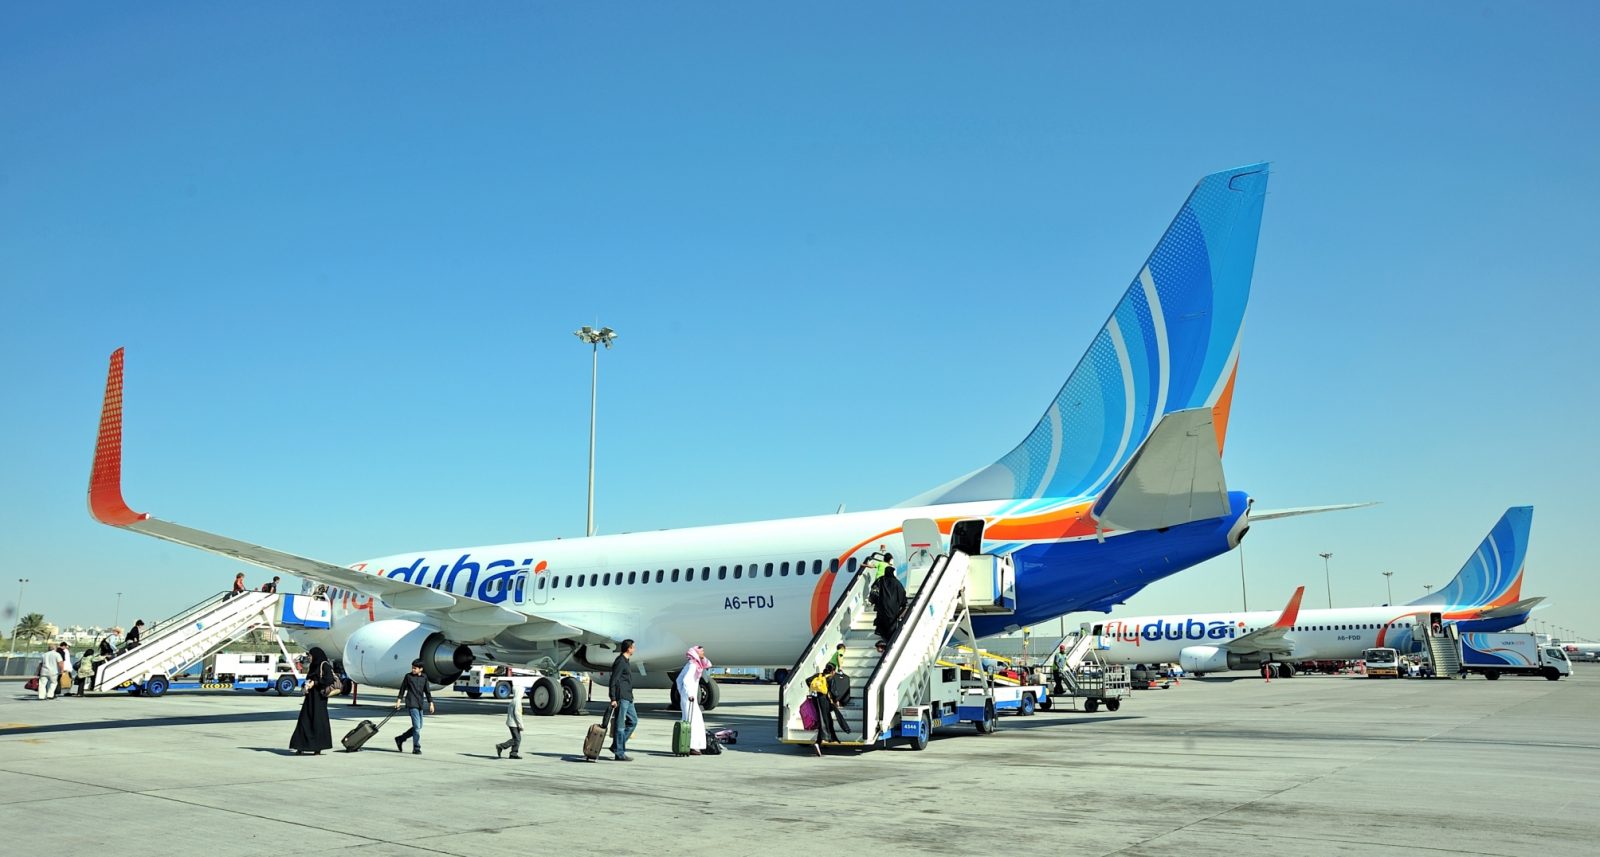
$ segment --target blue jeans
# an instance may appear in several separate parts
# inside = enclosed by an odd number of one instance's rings
[[[615,755],[620,756],[627,756],[626,741],[638,724],[638,716],[633,700],[618,700],[615,714]]]
[[[411,728],[397,737],[397,743],[402,743],[410,737],[414,750],[420,750],[420,732],[422,728],[424,712],[418,708],[407,708],[411,723]]]

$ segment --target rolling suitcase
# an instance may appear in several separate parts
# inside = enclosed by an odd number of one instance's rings
[[[599,724],[593,724],[589,727],[583,742],[583,754],[585,759],[589,761],[596,761],[602,748],[608,729],[613,710],[608,706]]]
[[[377,725],[370,720],[363,720],[342,738],[341,742],[347,752],[357,752],[388,722],[395,712],[391,710]]]
[[[672,742],[672,749],[675,756],[687,756],[691,754],[691,744],[692,730],[690,722],[681,720],[674,723]]]

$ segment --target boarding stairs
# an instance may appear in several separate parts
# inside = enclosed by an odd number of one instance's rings
[[[960,637],[969,644],[977,643],[970,621],[974,612],[1012,612],[995,593],[1003,587],[990,587],[970,598],[976,588],[969,581],[1000,580],[994,569],[1002,563],[1009,573],[1009,559],[981,554],[974,556],[955,550],[936,558],[910,597],[904,620],[881,657],[876,651],[875,613],[868,600],[871,572],[860,571],[834,606],[780,690],[779,740],[789,744],[815,743],[818,730],[805,728],[799,711],[810,693],[806,681],[823,670],[841,641],[847,646],[840,668],[851,677],[851,697],[840,709],[848,729],[835,728],[839,741],[823,741],[827,744],[865,746],[877,742],[893,728],[902,708],[930,704],[930,682],[944,652]]]
[[[1415,625],[1424,639],[1424,643],[1428,651],[1435,678],[1457,678],[1461,668],[1459,632],[1456,623],[1450,622],[1442,624],[1440,633],[1434,633],[1425,617],[1419,617]]]
[[[144,630],[139,645],[107,660],[96,669],[94,689],[98,692],[113,692],[128,685],[143,686],[153,677],[162,677],[167,680],[218,652],[228,644],[259,628],[277,629],[274,618],[281,596],[268,592],[244,592],[239,594],[225,593],[214,596]]]

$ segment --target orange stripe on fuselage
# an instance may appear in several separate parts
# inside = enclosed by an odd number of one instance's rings
[[[1093,503],[1083,502],[1062,510],[1012,518],[985,518],[985,539],[1004,542],[1045,541],[1093,535],[1097,531],[1090,511]],[[833,605],[832,590],[837,573],[824,573],[814,587],[810,611],[811,629],[814,634],[826,619]],[[844,569],[850,556],[872,543],[901,532],[903,528],[895,527],[860,541],[837,557],[838,566]],[[939,532],[949,535],[954,523],[965,518],[953,516],[935,519]]]

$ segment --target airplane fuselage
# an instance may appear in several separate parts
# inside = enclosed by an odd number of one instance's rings
[[[616,639],[636,640],[636,664],[674,667],[690,644],[704,645],[717,663],[730,666],[791,666],[863,560],[883,544],[904,568],[912,558],[902,538],[902,522],[912,518],[935,518],[945,533],[955,519],[986,518],[985,552],[1011,554],[1016,567],[1016,614],[977,619],[978,634],[990,635],[1097,605],[1224,552],[1237,544],[1249,500],[1235,491],[1229,516],[1153,531],[1096,534],[1086,500],[1027,504],[1028,512],[1013,512],[1014,502],[967,503],[592,537],[397,554],[354,564],[353,568],[474,598]],[[369,622],[392,618],[426,620],[425,616],[391,608],[363,594],[334,590],[330,629],[295,632],[301,643],[339,652],[352,633]],[[461,640],[497,660],[516,661],[520,653],[514,639]]]

